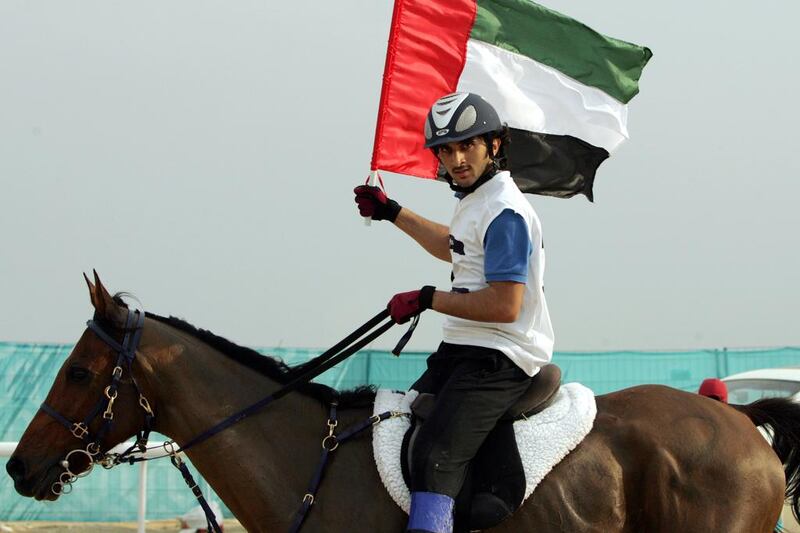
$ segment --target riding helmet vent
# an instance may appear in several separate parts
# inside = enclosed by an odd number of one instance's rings
[[[477,117],[477,113],[474,106],[470,105],[460,115],[457,122],[454,130],[458,133],[462,132],[470,128],[475,124]]]

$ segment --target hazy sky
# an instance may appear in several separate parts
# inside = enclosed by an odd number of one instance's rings
[[[387,223],[363,226],[350,192],[368,173],[392,5],[390,0],[260,2],[186,1],[154,2],[1,0],[0,17],[0,341],[75,342],[92,312],[81,273],[96,268],[111,291],[133,291],[151,312],[175,315],[245,345],[320,347],[331,345],[384,307],[392,294],[430,284],[449,289],[449,269]],[[543,223],[547,253],[546,290],[559,350],[655,349],[799,345],[800,253],[798,246],[800,175],[797,96],[800,4],[796,2],[646,2],[627,0],[576,2],[557,0],[544,3],[608,35],[651,47],[654,53],[629,112],[630,139],[599,169],[593,205],[582,197],[565,200],[529,196]],[[389,195],[427,217],[447,223],[455,201],[445,184],[386,174]],[[441,315],[426,311],[409,349],[432,350],[440,339]],[[402,334],[398,327],[374,345],[386,348]]]

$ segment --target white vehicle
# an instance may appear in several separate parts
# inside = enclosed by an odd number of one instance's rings
[[[800,402],[800,367],[785,367],[754,370],[731,375],[722,379],[728,390],[728,402],[732,404],[747,404],[762,398],[781,397],[790,397],[795,401]],[[800,532],[800,525],[794,518],[789,505],[785,504],[779,523],[787,533],[793,533]],[[760,425],[759,430],[768,442],[772,441],[770,430]]]
[[[722,379],[728,390],[728,402],[732,404],[748,404],[761,398],[780,397],[790,397],[796,401],[800,402],[800,367],[783,367],[748,371],[731,375]]]

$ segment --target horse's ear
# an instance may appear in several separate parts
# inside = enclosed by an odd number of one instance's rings
[[[97,315],[105,319],[109,322],[113,324],[119,323],[125,313],[119,305],[115,302],[110,294],[103,285],[96,271],[97,270],[93,270],[95,282],[94,284],[84,275],[90,291],[91,302],[95,309]]]
[[[101,307],[101,303],[98,298],[96,286],[92,283],[85,273],[83,275],[86,282],[88,286],[90,294],[90,301],[93,306],[97,311]]]
[[[94,304],[94,294],[95,288],[94,286],[85,273],[83,273],[83,276],[86,282],[89,289],[90,294],[90,298],[93,304]]]

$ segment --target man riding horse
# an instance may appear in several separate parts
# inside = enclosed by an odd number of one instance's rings
[[[429,220],[389,199],[379,187],[360,185],[354,190],[361,215],[376,220],[389,220],[435,257],[452,263],[452,288],[448,293],[427,285],[419,290],[396,294],[388,304],[392,319],[401,324],[428,308],[447,315],[443,328],[443,341],[427,361],[427,369],[412,387],[416,391],[436,394],[436,407],[416,438],[411,459],[411,507],[408,531],[438,533],[452,531],[454,501],[465,479],[467,466],[501,416],[528,389],[530,378],[552,359],[554,336],[543,291],[544,255],[541,226],[535,211],[503,167],[507,131],[494,108],[478,94],[456,93],[441,97],[429,111],[424,127],[425,147],[432,150],[446,171],[446,178],[459,201],[449,227]]]
[[[248,531],[271,533],[306,525],[306,531],[396,533],[408,525],[417,531],[444,532],[453,527],[453,498],[464,478],[466,464],[497,418],[525,387],[531,373],[544,378],[553,342],[541,288],[543,256],[538,221],[505,172],[496,172],[491,162],[502,157],[501,125],[478,97],[458,95],[437,104],[428,119],[428,143],[435,148],[460,197],[450,228],[434,224],[391,202],[378,189],[357,189],[361,212],[375,219],[391,219],[436,256],[453,261],[453,294],[426,289],[397,295],[388,306],[398,322],[431,307],[448,315],[442,344],[415,388],[438,393],[423,425],[415,428],[421,446],[413,445],[410,525],[403,508],[384,488],[376,464],[374,443],[352,431],[375,425],[375,394],[368,389],[339,394],[319,384],[298,385],[298,370],[179,320],[130,309],[106,290],[97,275],[88,285],[95,315],[59,371],[41,409],[33,417],[5,468],[23,496],[55,500],[94,464],[117,464],[123,456],[106,453],[133,435],[140,441],[151,429],[171,438],[173,454],[179,446]],[[730,405],[661,385],[641,385],[596,397],[596,415],[589,433],[536,482],[533,494],[492,530],[498,533],[588,531],[607,533],[697,531],[772,532],[787,496],[795,516],[800,516],[800,406],[786,398],[763,399],[748,405]],[[515,256],[523,224],[530,253]],[[552,452],[549,439],[534,440],[540,457]],[[320,434],[324,451],[310,486],[311,463],[320,457]],[[771,446],[756,427],[766,425],[772,436]],[[332,462],[326,459],[335,448],[343,448]],[[318,472],[328,462],[323,484]],[[508,255],[526,263],[522,270]],[[456,133],[439,145],[433,140]]]

